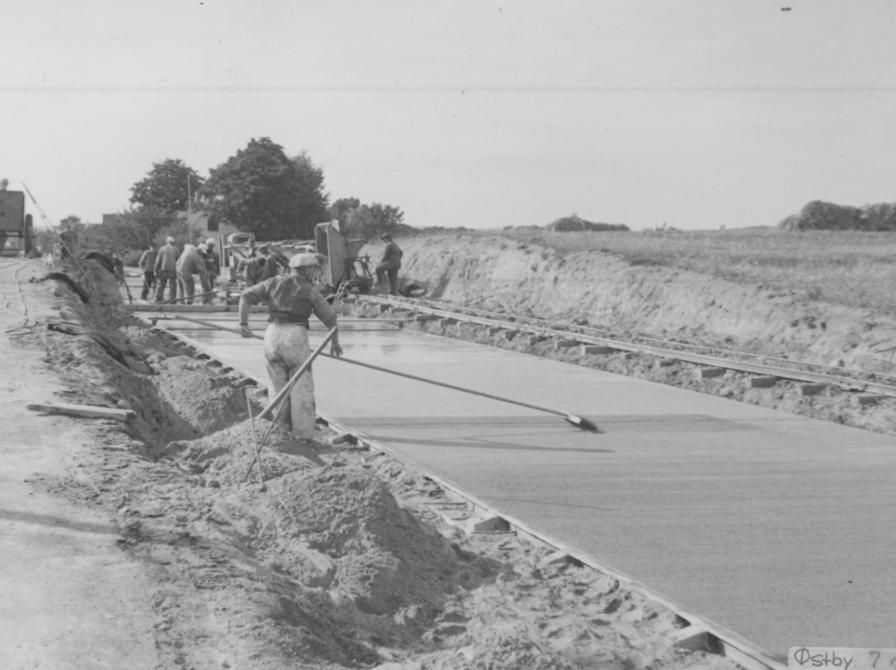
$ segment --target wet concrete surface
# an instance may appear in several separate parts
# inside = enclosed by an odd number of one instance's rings
[[[706,395],[513,352],[390,327],[353,333],[349,323],[340,335],[347,357],[592,418],[603,431],[597,434],[581,431],[561,418],[324,359],[314,364],[319,411],[385,444],[500,510],[632,577],[684,608],[781,656],[791,645],[896,646],[896,471],[896,439]],[[213,350],[218,359],[266,382],[262,343],[226,333],[194,329],[184,335]],[[319,324],[311,333],[312,345],[325,332]],[[221,322],[235,328],[236,315]]]

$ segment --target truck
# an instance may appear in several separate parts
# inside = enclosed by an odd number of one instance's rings
[[[25,192],[8,190],[0,187],[0,256],[18,256],[23,254],[27,256],[31,253],[34,241],[32,216],[25,213]]]

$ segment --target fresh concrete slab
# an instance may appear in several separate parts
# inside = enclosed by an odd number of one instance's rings
[[[584,432],[556,417],[327,360],[314,363],[318,403],[322,412],[356,428],[512,516],[634,578],[676,603],[782,657],[789,646],[896,646],[896,562],[896,442],[894,438],[568,364],[415,332],[384,331],[343,334],[347,357],[589,417],[602,429],[598,434]],[[263,381],[265,376],[261,343],[229,334],[198,331],[189,336],[215,348],[215,357]]]

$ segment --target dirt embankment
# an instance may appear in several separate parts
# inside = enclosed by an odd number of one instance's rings
[[[535,669],[610,668],[734,668],[728,659],[674,647],[673,634],[684,624],[673,612],[624,587],[618,580],[570,560],[552,557],[553,548],[533,544],[513,534],[472,534],[463,522],[436,511],[442,503],[455,516],[459,509],[436,484],[385,455],[346,444],[328,444],[322,427],[316,447],[297,443],[274,428],[263,452],[264,488],[255,480],[252,428],[247,418],[245,379],[114,307],[82,301],[60,284],[58,313],[17,332],[15,345],[46,350],[47,372],[62,380],[66,402],[131,408],[137,416],[130,424],[71,419],[89,424],[94,443],[78,449],[72,477],[35,475],[36,486],[77,504],[104,510],[118,527],[120,548],[146,568],[156,620],[154,632],[160,667],[225,668]],[[108,288],[110,278],[94,267],[96,285]],[[256,413],[264,395],[257,390],[249,394]],[[256,421],[256,435],[266,435],[271,424]]]
[[[402,276],[425,287],[430,297],[512,313],[570,320],[613,329],[618,335],[643,334],[666,339],[709,344],[784,357],[807,362],[882,373],[896,373],[892,348],[896,343],[896,318],[889,314],[811,301],[807,296],[763,286],[744,285],[709,276],[657,266],[633,265],[601,252],[562,253],[530,243],[520,243],[500,237],[442,234],[398,240],[404,251]],[[370,253],[378,258],[376,247]]]

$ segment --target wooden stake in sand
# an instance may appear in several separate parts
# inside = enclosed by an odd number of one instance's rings
[[[245,394],[251,429],[255,456],[254,457],[257,468],[258,477],[260,486],[264,489],[265,488],[260,456],[259,448],[252,411],[252,406],[250,396],[248,389],[245,389]]]
[[[26,406],[29,410],[43,412],[53,414],[62,414],[79,417],[90,418],[112,419],[124,422],[134,417],[136,413],[132,410],[127,410],[105,407],[58,403],[47,402],[45,403],[30,403]]]

